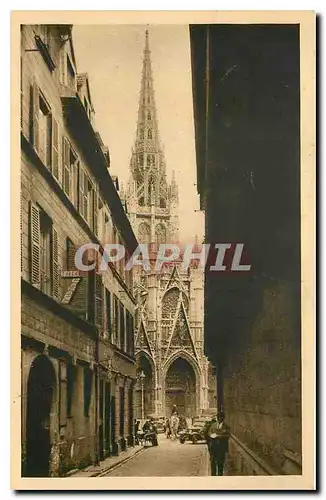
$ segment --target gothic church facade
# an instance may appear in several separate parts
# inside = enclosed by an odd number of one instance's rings
[[[143,418],[149,415],[162,416],[170,416],[173,405],[177,405],[179,412],[187,417],[193,417],[216,405],[214,380],[211,367],[203,351],[203,309],[204,293],[203,272],[194,265],[184,272],[179,264],[162,267],[160,272],[154,270],[152,265],[150,271],[139,270],[134,273],[135,294],[138,298],[135,329],[135,343],[138,374],[142,373],[136,387],[136,417]],[[136,137],[130,161],[130,178],[126,195],[126,201],[131,224],[139,242],[149,244],[151,258],[155,259],[158,246],[162,243],[178,243],[179,220],[178,215],[178,187],[173,173],[171,183],[167,179],[165,158],[159,135],[148,35],[146,30]]]

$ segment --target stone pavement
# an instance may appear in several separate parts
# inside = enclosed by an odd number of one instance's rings
[[[142,446],[139,445],[134,447],[129,448],[125,451],[121,452],[118,456],[114,456],[106,458],[105,460],[101,461],[99,465],[92,465],[84,469],[80,470],[75,469],[67,473],[65,477],[81,478],[90,477],[96,477],[102,475],[111,470],[124,463],[125,463],[140,453],[147,450]]]
[[[138,454],[129,460],[112,468],[106,472],[100,474],[101,476],[112,477],[124,476],[125,477],[168,477],[177,476],[181,477],[192,476],[207,476],[209,472],[209,464],[207,448],[207,444],[193,444],[189,442],[182,444],[177,441],[168,440],[165,435],[159,434],[159,447],[154,447],[148,446],[143,452]]]

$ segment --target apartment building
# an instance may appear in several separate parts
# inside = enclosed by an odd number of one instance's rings
[[[133,444],[133,397],[136,374],[134,351],[134,315],[135,303],[132,291],[132,271],[125,271],[123,266],[109,262],[107,270],[101,273],[95,264],[93,271],[81,272],[75,265],[75,251],[86,242],[98,245],[102,255],[105,243],[120,242],[129,256],[138,244],[119,196],[117,180],[110,175],[110,155],[94,125],[94,110],[88,76],[77,72],[72,36],[72,25],[22,25],[21,31],[21,349],[22,475],[27,476],[57,476],[115,454]],[[88,253],[86,259],[89,264],[94,257]]]

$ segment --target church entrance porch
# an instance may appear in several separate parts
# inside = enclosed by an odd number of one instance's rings
[[[183,358],[179,357],[172,363],[167,372],[165,380],[165,415],[170,416],[174,405],[176,406],[179,414],[185,416],[186,418],[190,418],[196,415],[196,375],[190,363]]]

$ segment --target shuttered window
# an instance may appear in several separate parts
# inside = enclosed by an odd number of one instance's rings
[[[119,347],[123,350],[125,351],[126,350],[125,339],[125,324],[124,307],[122,303],[120,301],[119,309],[120,309],[119,313],[120,323],[120,338]]]
[[[87,174],[85,172],[81,166],[79,168],[79,209],[80,213],[87,222],[88,219],[88,200],[89,182]]]
[[[70,145],[68,139],[64,136],[62,141],[62,145],[63,173],[63,186],[64,192],[68,195],[66,196],[70,196]]]
[[[75,245],[73,243],[68,237],[66,240],[66,249],[67,263],[66,261],[68,271],[73,271],[77,270],[77,269],[75,265],[75,256],[77,249]]]
[[[112,324],[111,301],[111,294],[109,290],[105,289],[106,301],[106,329],[108,336],[109,340],[112,341],[111,334],[112,336]]]
[[[37,153],[39,153],[39,91],[38,87],[35,82],[31,87],[31,107],[30,134],[30,138],[34,148]]]
[[[38,207],[31,202],[30,203],[30,245],[31,277],[31,283],[36,286],[40,287],[40,212]]]
[[[51,163],[52,173],[55,178],[60,182],[61,182],[60,160],[59,141],[59,125],[57,121],[55,120],[53,116],[52,117],[52,138],[51,159]]]
[[[58,264],[59,256],[58,235],[57,231],[53,228],[52,229],[52,260],[51,258],[52,264],[52,293],[53,297],[58,298],[59,298],[59,262]]]
[[[94,188],[93,193],[93,218],[92,216],[93,222],[93,231],[96,236],[100,235],[99,234],[99,197],[98,193]]]
[[[100,274],[96,274],[95,277],[95,323],[99,328],[103,328],[103,288],[102,277]]]

